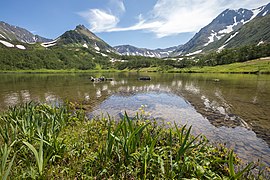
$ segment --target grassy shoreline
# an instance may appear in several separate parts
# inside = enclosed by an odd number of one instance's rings
[[[261,59],[253,60],[240,63],[234,63],[226,65],[222,65],[211,67],[208,66],[200,67],[185,68],[179,71],[181,72],[185,72],[204,73],[234,73],[253,74],[270,74],[270,58],[263,58]],[[175,70],[170,70],[167,72],[176,72],[179,70],[173,71]]]
[[[0,143],[4,145],[1,146],[0,157],[2,161],[2,165],[0,171],[0,177],[4,179],[10,178],[11,179],[181,179],[185,178],[192,179],[267,179],[265,171],[258,170],[256,174],[252,173],[251,169],[255,169],[259,166],[253,163],[243,167],[239,160],[233,152],[221,145],[217,146],[211,145],[204,136],[192,137],[191,127],[174,125],[168,124],[158,125],[156,121],[146,119],[143,110],[135,117],[131,119],[126,115],[119,121],[115,121],[109,118],[103,117],[99,119],[86,119],[84,110],[75,110],[72,103],[67,104],[60,107],[54,107],[44,104],[29,103],[24,105],[11,108],[7,111],[0,114]]]
[[[194,67],[177,69],[172,69],[162,70],[163,72],[172,73],[217,73],[246,74],[270,74],[270,57],[266,58],[262,58],[244,62],[238,63],[227,64],[225,65],[212,66]],[[142,72],[157,72],[161,71],[160,68],[156,67],[151,67],[153,68],[143,68],[138,71]]]
[[[270,74],[270,57],[267,57],[239,63],[234,63],[225,65],[211,66],[196,67],[171,69],[166,69],[166,70],[159,67],[153,67],[129,70],[129,69],[120,70],[114,69],[98,69],[88,70],[66,69],[62,69],[58,70],[48,69],[25,70],[0,70],[0,73],[34,73],[32,74],[39,73],[95,73],[102,72],[106,73],[115,72],[154,72],[177,73],[225,73],[248,74]]]

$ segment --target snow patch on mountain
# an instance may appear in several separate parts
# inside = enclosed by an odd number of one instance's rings
[[[226,44],[222,45],[222,46],[218,48],[217,52],[221,52],[227,45],[228,44]]]
[[[223,35],[219,35],[219,33],[215,32],[212,30],[212,32],[208,38],[210,40],[208,42],[203,45],[206,46],[215,41],[215,39],[219,40],[220,39],[225,35],[221,34]]]
[[[88,48],[88,46],[85,42],[85,44],[83,44],[83,47]]]
[[[4,38],[5,39],[7,38],[1,34],[0,33],[0,37]]]
[[[34,41],[35,43],[37,41],[37,37],[35,36],[32,37]]]
[[[0,44],[1,43],[7,47],[14,47],[14,45],[6,41],[2,40],[0,40]]]
[[[169,57],[170,52],[169,51],[167,52],[160,52],[160,54],[164,55],[168,55]]]
[[[266,11],[261,15],[264,16],[268,13],[268,10]]]
[[[98,51],[100,51],[100,49],[95,42],[95,47],[94,48]]]
[[[46,48],[53,46],[55,46],[57,43],[57,38],[56,40],[48,42],[42,43],[41,42],[41,46],[45,47]]]
[[[252,8],[253,15],[250,19],[249,21],[253,19],[262,11],[264,11],[262,10],[266,7],[264,6],[259,8],[253,9]],[[247,20],[247,22],[248,22],[248,21]]]
[[[129,45],[119,45],[121,46],[116,46],[114,47],[117,52],[122,55],[133,56],[140,56],[151,57],[162,58],[167,57],[179,47],[180,46],[176,46],[163,49],[159,48],[158,49],[154,49],[140,48]]]
[[[16,45],[17,48],[23,50],[27,49],[24,47],[26,46],[21,45]]]
[[[12,43],[2,40],[0,40],[0,44],[1,43],[7,47],[11,48],[16,47],[19,49],[24,50],[26,49],[25,46],[21,45],[13,45]]]
[[[202,52],[202,50],[200,50],[190,53],[186,54],[186,56],[190,56],[198,54]]]
[[[218,34],[227,34],[233,31],[234,29],[233,28],[238,25],[239,22],[236,21],[236,16],[234,16],[233,20],[234,18],[234,24],[226,26],[226,28],[223,28],[225,29],[219,31]]]
[[[263,42],[265,41],[260,41],[257,45],[258,46],[265,43]]]
[[[225,41],[225,44],[235,37],[239,32],[237,32],[233,34]]]

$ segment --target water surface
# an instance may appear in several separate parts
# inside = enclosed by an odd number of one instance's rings
[[[193,134],[203,133],[213,142],[218,142],[225,143],[229,147],[235,148],[240,157],[247,161],[260,159],[264,162],[270,165],[269,149],[270,141],[270,76],[266,75],[207,74],[161,74],[157,73],[149,74],[125,73],[113,73],[109,74],[0,74],[0,109],[5,110],[9,106],[13,106],[17,104],[28,102],[32,100],[54,104],[60,104],[67,99],[73,101],[83,103],[88,115],[91,117],[109,113],[112,117],[117,118],[121,117],[125,111],[131,116],[135,115],[141,106],[145,105],[144,109],[148,117],[183,124],[193,125]],[[102,76],[114,78],[114,81],[97,83],[94,83],[89,80],[89,76]],[[150,76],[152,81],[138,81],[138,77],[147,75]]]

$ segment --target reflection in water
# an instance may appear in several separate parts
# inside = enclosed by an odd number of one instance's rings
[[[270,104],[270,76],[241,75],[191,74],[147,74],[152,80],[147,82],[143,81],[138,81],[139,74],[125,73],[114,73],[110,74],[103,74],[107,77],[112,77],[116,81],[97,83],[93,83],[87,78],[91,76],[101,76],[89,74],[47,75],[41,74],[37,75],[25,74],[4,74],[0,75],[0,109],[5,109],[9,106],[27,102],[31,100],[45,102],[58,105],[67,99],[82,103],[90,115],[98,116],[102,113],[108,113],[117,118],[126,111],[133,116],[142,105],[147,105],[146,111],[150,113],[152,118],[161,119],[168,121],[192,125],[194,134],[204,133],[211,141],[226,143],[229,147],[233,147],[240,156],[246,160],[256,160],[260,158],[265,162],[270,164],[269,149],[270,141],[270,114],[269,110]],[[221,80],[217,82],[212,80],[217,78]]]

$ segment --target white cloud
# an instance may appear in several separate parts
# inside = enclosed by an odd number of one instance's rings
[[[112,11],[116,12],[114,13],[118,13],[120,14],[125,12],[126,11],[125,6],[123,0],[110,0],[110,3],[109,4],[111,8],[109,8],[113,10]]]
[[[82,17],[86,19],[90,26],[90,30],[94,32],[104,32],[117,26],[117,25],[119,21],[119,16],[125,12],[126,10],[124,5],[123,0],[110,0],[109,2],[109,6],[108,10],[96,9],[90,9],[87,11],[77,13]]]
[[[216,0],[210,0],[206,1],[202,0],[159,0],[153,8],[148,18],[144,18],[140,15],[138,23],[132,26],[124,28],[113,28],[107,31],[117,31],[140,30],[147,30],[155,33],[158,37],[162,37],[180,33],[187,32],[194,32],[211,21],[213,17],[217,14],[217,10],[213,11],[207,10],[210,6],[216,6]]]
[[[173,0],[169,1],[165,0],[159,0],[154,7],[152,12],[153,16],[153,21],[161,21],[163,26],[153,28],[149,30],[154,32],[158,37],[162,37],[180,33],[189,32],[196,32],[202,27],[209,23],[218,13],[219,9],[209,7],[217,7],[217,0],[207,0],[209,1],[201,0]]]
[[[119,19],[115,16],[103,10],[97,9],[90,9],[89,11],[78,13],[87,20],[90,25],[90,30],[94,32],[102,32],[115,27],[119,21]]]
[[[252,9],[257,8],[261,6],[265,5],[269,3],[269,0],[241,0],[243,1],[237,0],[222,0],[222,2],[225,8],[229,8],[236,9],[241,8]]]
[[[268,0],[245,0],[241,1],[237,0],[172,0],[157,0],[155,5],[151,11],[147,13],[147,16],[140,14],[138,18],[138,22],[132,26],[126,27],[118,27],[119,20],[119,16],[126,11],[123,0],[110,0],[110,4],[114,4],[114,10],[118,9],[113,15],[111,12],[112,7],[107,11],[96,9],[92,9],[84,16],[88,21],[91,27],[94,32],[128,31],[135,30],[145,30],[154,33],[159,38],[186,32],[196,32],[203,27],[209,23],[220,13],[224,10],[228,8],[236,9],[241,8],[246,8],[250,9],[255,8],[268,3]]]

